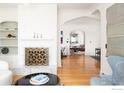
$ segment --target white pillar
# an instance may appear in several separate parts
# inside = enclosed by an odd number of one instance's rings
[[[102,73],[107,74],[111,74],[111,72],[112,74],[111,69],[107,61],[106,52],[105,44],[107,44],[107,32],[106,34],[107,30],[107,25],[106,12],[106,8],[102,8],[101,10],[100,8],[101,16],[101,72],[99,73],[104,74]]]

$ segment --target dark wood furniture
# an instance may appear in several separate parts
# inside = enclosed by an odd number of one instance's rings
[[[85,51],[85,45],[79,45],[81,46],[76,46],[70,47],[70,53],[73,54],[77,52],[81,52]]]
[[[35,74],[31,74],[27,75],[16,81],[15,85],[19,85],[23,86],[21,85],[25,86],[32,85],[30,82],[31,77],[32,77],[39,74],[43,74],[48,76],[49,77],[49,81],[47,83],[39,85],[41,86],[48,85],[58,85],[59,84],[59,80],[58,76],[53,74],[47,73],[33,73]]]
[[[101,55],[101,49],[99,48],[95,48],[95,57],[100,57]]]

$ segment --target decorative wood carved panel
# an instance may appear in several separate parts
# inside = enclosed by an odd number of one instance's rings
[[[45,66],[49,65],[49,49],[47,48],[25,48],[25,64],[28,66]]]

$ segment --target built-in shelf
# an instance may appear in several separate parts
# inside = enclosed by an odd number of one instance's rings
[[[16,48],[18,48],[17,44],[18,46],[17,42],[18,44],[18,31],[16,30],[18,30],[17,26],[18,28],[17,22],[13,21],[3,21],[5,22],[1,22],[0,25],[0,57],[2,55],[6,56],[4,55],[10,55],[8,56],[13,55],[17,55],[18,49]],[[8,47],[8,52],[6,52],[5,48],[6,50]]]
[[[0,30],[0,32],[17,32],[17,30]]]
[[[17,47],[17,45],[0,45],[0,47]]]
[[[0,55],[0,57],[9,56],[7,57],[13,56],[17,56],[17,54],[2,54],[4,55]]]
[[[17,38],[11,38],[1,37],[0,39],[5,40],[17,40]]]

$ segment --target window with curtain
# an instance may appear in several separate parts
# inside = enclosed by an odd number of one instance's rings
[[[107,10],[107,56],[112,55],[124,56],[124,5],[123,3],[121,4],[115,4],[109,8]]]

